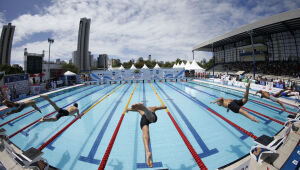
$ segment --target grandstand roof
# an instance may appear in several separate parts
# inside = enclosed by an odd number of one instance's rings
[[[229,32],[225,34],[212,39],[202,43],[193,47],[193,51],[212,51],[212,45],[213,43],[215,47],[220,46],[239,41],[249,38],[249,31],[253,30],[253,36],[256,36],[269,34],[286,31],[300,29],[300,8],[297,8],[299,9],[289,11],[263,19],[258,21],[241,27],[235,30]]]

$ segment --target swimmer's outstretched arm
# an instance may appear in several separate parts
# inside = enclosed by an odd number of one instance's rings
[[[126,112],[130,111],[134,111],[137,112],[139,111],[131,108],[127,108]]]
[[[224,99],[221,97],[220,97],[215,101],[209,102],[213,104],[222,100]]]
[[[164,109],[168,108],[164,105],[156,107],[153,107],[154,111]]]
[[[77,108],[77,112],[76,110],[78,116],[76,117],[79,117],[81,120],[81,115],[79,114],[79,110]]]

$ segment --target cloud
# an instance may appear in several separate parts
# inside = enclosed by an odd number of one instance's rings
[[[0,12],[0,28],[2,28],[5,23],[5,18],[4,13]]]
[[[80,1],[74,0],[58,0],[53,2],[50,6],[46,7],[39,13],[34,15],[28,14],[23,15],[11,21],[16,27],[12,57],[12,61],[18,63],[23,62],[23,50],[26,46],[29,52],[40,52],[48,49],[47,36],[44,41],[39,41],[27,43],[35,34],[43,32],[50,32],[55,41],[51,48],[51,59],[60,58],[63,60],[71,58],[72,53],[77,47],[77,42],[78,30],[80,18],[84,17],[91,18],[90,38],[89,47],[90,51],[94,54],[106,53],[109,55],[118,57],[123,61],[142,56],[147,57],[150,53],[154,59],[163,61],[174,60],[177,58],[192,59],[192,47],[200,43],[237,28],[268,16],[299,7],[295,2],[290,0],[282,1],[268,1],[270,0],[245,2],[242,4],[236,1],[225,1],[213,0],[209,1],[201,0],[170,0],[158,1],[136,0],[84,0]],[[211,53],[196,52],[195,56],[197,60],[209,57]],[[1,12],[0,14],[0,24],[1,22]],[[22,44],[18,46],[15,44]]]

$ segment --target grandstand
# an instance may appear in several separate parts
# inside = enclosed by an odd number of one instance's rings
[[[296,9],[266,18],[256,22],[246,25],[222,35],[197,45],[193,47],[193,51],[200,51],[213,52],[214,66],[206,70],[206,71],[215,75],[215,73],[234,73],[238,71],[244,71],[249,75],[257,77],[259,75],[272,78],[292,79],[299,82],[300,72],[300,9]]]

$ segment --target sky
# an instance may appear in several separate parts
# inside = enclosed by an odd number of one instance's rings
[[[126,61],[140,57],[146,59],[150,53],[152,58],[158,61],[173,61],[177,58],[192,61],[192,47],[206,41],[242,26],[276,14],[295,9],[300,7],[300,0],[239,0],[158,0],[59,0],[0,0],[0,29],[9,22],[16,26],[13,41],[12,56],[11,60],[12,64],[24,64],[24,48],[27,48],[29,53],[40,53],[44,50],[47,57],[49,45],[47,41],[49,37],[53,38],[54,42],[51,46],[51,60],[59,59],[64,60],[71,60],[72,52],[76,50],[80,18],[86,17],[91,19],[89,49],[95,57],[101,54],[108,54],[110,58],[122,59],[120,61]],[[197,62],[204,58],[209,59],[212,54],[207,52],[195,52],[195,58]]]

